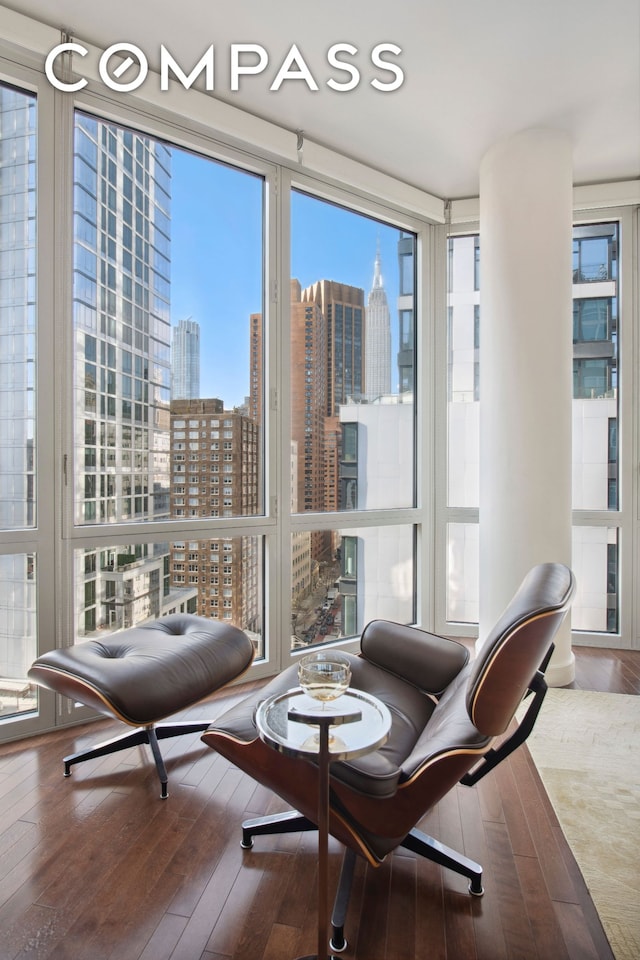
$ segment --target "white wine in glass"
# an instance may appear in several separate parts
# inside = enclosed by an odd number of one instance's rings
[[[307,695],[321,702],[324,709],[326,703],[337,699],[348,689],[351,678],[350,660],[342,654],[329,651],[318,651],[303,658],[300,662],[298,668],[298,677],[300,686]]]

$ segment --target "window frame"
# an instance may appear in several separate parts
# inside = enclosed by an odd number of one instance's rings
[[[412,232],[416,237],[415,267],[416,369],[419,379],[415,402],[415,507],[314,513],[310,512],[284,513],[278,548],[283,556],[290,558],[293,533],[347,529],[351,535],[354,530],[386,526],[413,525],[415,548],[415,590],[414,605],[417,623],[432,629],[432,590],[431,583],[433,528],[431,506],[432,502],[433,446],[429,441],[433,416],[434,356],[427,348],[435,325],[434,314],[434,225],[425,219],[409,216],[406,212],[374,200],[363,192],[348,190],[305,172],[284,168],[282,192],[284,204],[282,220],[283,246],[287,253],[282,259],[281,286],[287,293],[287,302],[282,305],[281,370],[289,371],[291,360],[290,348],[291,332],[289,308],[290,263],[288,253],[291,241],[290,191],[298,190],[316,199],[345,208],[351,212],[383,221],[395,228]],[[291,504],[291,480],[289,438],[291,434],[290,396],[288,390],[282,400],[282,436],[287,438],[281,451],[280,468],[283,479],[283,503]],[[291,623],[291,579],[284,586],[282,601],[286,609],[283,625]],[[340,647],[355,652],[359,647],[359,636],[340,639]],[[300,651],[284,651],[283,666],[295,661]],[[289,379],[286,373],[282,382],[288,386]],[[291,562],[287,559],[287,570],[291,573]]]
[[[305,174],[220,138],[198,124],[159,109],[149,114],[140,103],[112,99],[90,86],[73,96],[54,91],[39,74],[12,68],[6,81],[26,89],[35,86],[47,100],[46,122],[39,113],[38,298],[39,352],[53,357],[53,364],[38,373],[47,388],[39,387],[38,434],[41,442],[40,461],[53,464],[54,485],[39,476],[39,507],[45,532],[48,581],[38,581],[39,652],[68,644],[75,628],[72,591],[75,551],[90,548],[99,551],[119,543],[152,544],[157,541],[197,539],[248,534],[264,538],[264,658],[252,666],[251,677],[270,675],[297,658],[290,645],[290,540],[291,530],[345,527],[352,529],[407,523],[421,532],[415,563],[417,585],[425,584],[424,571],[430,568],[430,521],[423,497],[414,507],[401,510],[290,517],[280,506],[288,501],[290,470],[283,467],[289,447],[288,384],[290,189],[299,189],[363,215],[374,217],[416,234],[416,313],[426,321],[418,324],[416,365],[422,364],[427,379],[433,360],[422,355],[429,337],[424,328],[433,324],[432,300],[423,281],[432,255],[431,222],[379,201],[359,188],[348,189]],[[81,524],[75,522],[73,488],[74,403],[71,371],[74,363],[72,311],[73,293],[73,206],[74,118],[76,109],[101,121],[127,127],[162,141],[264,177],[264,283],[265,349],[265,511],[263,516]],[[42,690],[37,715],[16,718],[18,735],[92,717],[90,710]],[[429,444],[424,441],[426,429],[416,429],[416,473],[427,478],[431,470]],[[422,389],[415,422],[430,423],[432,389]],[[1,547],[16,553],[19,545],[33,546],[34,535],[1,536]],[[430,590],[419,587],[415,602],[419,620],[429,616]],[[346,644],[357,646],[357,637]],[[417,491],[424,481],[416,480]]]
[[[53,210],[55,189],[50,174],[56,133],[53,92],[36,66],[29,63],[28,57],[19,65],[0,51],[0,82],[36,97],[37,136],[36,201],[36,398],[35,411],[36,433],[36,517],[34,527],[0,531],[0,553],[5,554],[32,554],[36,556],[36,642],[39,650],[49,649],[57,627],[55,602],[58,592],[55,544],[56,484],[51,482],[51,474],[45,466],[54,462],[55,450],[54,429],[55,425],[54,406],[56,379],[52,365],[44,362],[44,358],[53,357],[55,344],[52,321],[55,291],[57,280],[53,259],[48,253],[54,248],[55,234]],[[19,714],[0,720],[1,740],[10,740],[37,732],[55,724],[55,705],[51,697],[39,690],[37,710],[33,713]]]
[[[633,600],[638,591],[634,588],[638,568],[634,563],[634,535],[632,519],[638,497],[638,455],[633,435],[640,428],[640,416],[635,413],[636,423],[634,432],[634,410],[638,412],[637,394],[640,383],[640,371],[634,356],[639,333],[638,311],[634,307],[634,300],[637,296],[633,243],[634,223],[638,213],[627,206],[574,211],[573,225],[605,223],[616,221],[618,225],[618,334],[617,365],[618,387],[618,420],[617,433],[618,455],[618,508],[614,510],[590,510],[574,509],[572,515],[572,527],[616,528],[618,532],[617,584],[618,602],[618,616],[617,631],[612,633],[572,630],[572,642],[579,646],[596,646],[602,648],[634,648],[633,635],[639,630]]]
[[[276,329],[271,317],[273,302],[267,291],[273,288],[274,265],[269,255],[276,245],[275,200],[278,190],[278,169],[274,164],[222,143],[212,135],[196,129],[188,130],[170,114],[151,116],[135,106],[110,99],[87,88],[73,97],[58,93],[59,109],[66,117],[65,136],[57,145],[60,155],[60,166],[66,173],[65,181],[57,188],[58,216],[66,240],[63,251],[66,255],[68,283],[61,283],[56,342],[61,344],[61,362],[65,371],[63,393],[58,408],[60,462],[69,469],[73,463],[74,436],[73,379],[72,267],[73,261],[73,205],[74,119],[76,110],[95,117],[99,121],[123,126],[168,144],[263,178],[263,308],[268,319],[268,338],[273,341]],[[99,548],[116,544],[136,544],[253,535],[263,538],[263,545],[273,539],[277,519],[273,511],[274,465],[265,455],[263,466],[263,492],[265,512],[261,515],[246,517],[190,517],[153,521],[130,521],[77,525],[74,521],[73,485],[68,478],[64,486],[59,529],[59,564],[66,583],[73,584],[74,551],[87,547]],[[75,621],[71,591],[67,591],[61,618],[61,635],[74,637]],[[274,406],[264,402],[264,451],[269,449],[270,440],[277,428]],[[266,643],[265,659],[256,660],[251,675],[260,676],[273,672]],[[270,635],[269,612],[274,606],[272,600],[263,594],[264,636]],[[68,700],[61,706],[77,720],[82,719],[86,708],[72,707]],[[275,368],[272,362],[265,369],[265,385],[276,381]],[[274,354],[265,343],[265,357]]]

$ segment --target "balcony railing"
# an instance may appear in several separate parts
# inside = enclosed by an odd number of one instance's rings
[[[610,266],[606,263],[600,263],[602,264],[585,265],[573,271],[573,282],[576,283],[602,282],[614,279],[611,275]]]

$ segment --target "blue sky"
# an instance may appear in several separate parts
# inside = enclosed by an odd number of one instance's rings
[[[249,389],[249,314],[262,311],[262,183],[261,179],[175,148],[172,161],[171,324],[190,317],[200,323],[201,351],[201,397],[221,397],[227,407],[242,403]],[[393,343],[392,362],[392,385],[398,380],[395,365],[397,333],[397,229],[301,194],[294,194],[292,205],[291,273],[304,287],[323,278],[363,287],[366,298],[372,283],[376,245],[380,241],[383,278],[390,306]]]

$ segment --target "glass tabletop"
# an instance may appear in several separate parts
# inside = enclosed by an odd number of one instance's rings
[[[318,755],[319,749],[318,724],[314,724],[314,717],[330,719],[329,757],[331,761],[352,759],[377,749],[386,741],[391,724],[391,717],[387,708],[380,700],[362,691],[350,688],[338,699],[326,704],[324,710],[321,704],[303,692],[301,688],[292,688],[284,693],[273,696],[261,703],[256,712],[256,724],[261,738],[276,750],[293,756]]]

